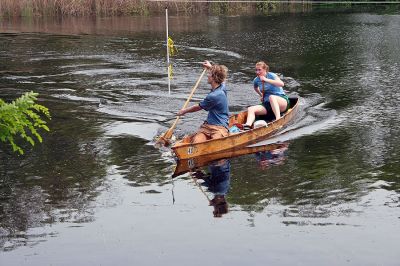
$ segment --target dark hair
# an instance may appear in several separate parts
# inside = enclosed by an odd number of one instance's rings
[[[225,80],[227,76],[228,69],[226,66],[222,65],[213,65],[210,70],[211,76],[216,83],[220,84],[225,81]]]

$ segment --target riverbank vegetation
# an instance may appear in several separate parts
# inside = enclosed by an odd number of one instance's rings
[[[0,15],[11,17],[26,16],[91,16],[95,15],[104,16],[129,15],[146,15],[164,12],[165,7],[168,7],[171,14],[176,13],[188,13],[186,14],[209,12],[223,13],[228,12],[247,12],[254,8],[257,4],[239,3],[231,3],[225,2],[215,3],[184,1],[174,1],[162,2],[138,0],[21,0],[17,1],[13,0],[0,0]]]
[[[269,1],[239,2],[217,2],[209,1],[199,2],[186,0],[174,1],[155,1],[133,0],[0,0],[0,16],[5,17],[22,17],[55,16],[116,16],[139,15],[146,15],[159,14],[164,12],[165,7],[168,7],[170,14],[194,14],[199,13],[216,15],[225,14],[229,15],[266,13],[278,11],[286,11],[291,12],[312,10],[312,1],[299,3]],[[336,4],[333,5],[351,6],[353,4],[350,3]],[[329,0],[325,2],[332,6]]]

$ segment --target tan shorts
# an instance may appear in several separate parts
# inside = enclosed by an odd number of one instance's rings
[[[192,143],[196,143],[212,139],[220,138],[228,136],[228,129],[222,126],[211,125],[207,124],[203,124],[192,138]]]

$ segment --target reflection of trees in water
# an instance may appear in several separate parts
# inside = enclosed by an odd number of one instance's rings
[[[46,196],[43,191],[39,186],[34,186],[30,188],[23,188],[8,186],[7,189],[1,188],[0,192],[2,201],[1,205],[0,220],[0,246],[6,250],[12,249],[19,245],[23,245],[27,242],[29,237],[25,233],[28,228],[37,227],[41,226],[43,220],[47,218],[49,209],[45,202],[46,200]],[[12,244],[8,243],[7,248],[3,246],[11,240]]]
[[[91,125],[91,121],[85,121],[81,119],[72,119],[64,120],[60,117],[54,117],[51,124],[52,131],[45,136],[43,144],[37,146],[25,156],[6,155],[0,151],[1,164],[0,169],[0,235],[2,240],[0,244],[3,248],[7,240],[11,242],[6,244],[8,250],[30,241],[29,238],[38,236],[26,234],[29,229],[56,222],[70,222],[79,223],[93,220],[91,202],[100,194],[106,172],[101,145],[97,140],[99,132]]]
[[[54,18],[48,18],[44,21],[40,18],[32,18],[32,20],[21,19],[23,20],[14,19],[12,30],[8,28],[9,26],[8,22],[4,20],[0,21],[0,24],[5,31],[38,32],[51,33],[72,35],[73,34],[87,34],[92,35],[101,34],[109,36],[118,35],[127,35],[132,36],[132,34],[152,32],[151,33],[165,33],[165,16],[141,17],[110,17],[104,18],[70,17],[65,17],[61,20]],[[172,16],[169,19],[169,26],[176,33],[187,32],[189,31],[206,32],[214,26],[209,25],[205,16],[176,17]],[[97,41],[101,40],[96,38]]]
[[[171,168],[171,164],[166,162],[160,155],[160,151],[149,145],[146,145],[148,141],[132,137],[125,137],[121,138],[115,138],[111,140],[110,147],[110,154],[109,159],[111,163],[118,166],[117,170],[127,179],[130,181],[132,186],[143,186],[156,183],[162,183],[166,181],[170,182]]]

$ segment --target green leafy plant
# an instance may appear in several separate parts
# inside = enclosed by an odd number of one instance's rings
[[[51,117],[48,108],[34,102],[37,100],[38,93],[31,92],[26,93],[11,103],[7,103],[0,99],[0,141],[11,144],[14,152],[18,151],[20,154],[24,153],[23,149],[16,144],[15,137],[19,136],[33,146],[35,145],[34,137],[40,142],[42,142],[42,138],[38,132],[39,129],[43,129],[49,132],[49,129],[44,120],[42,120],[42,115],[51,120]]]

